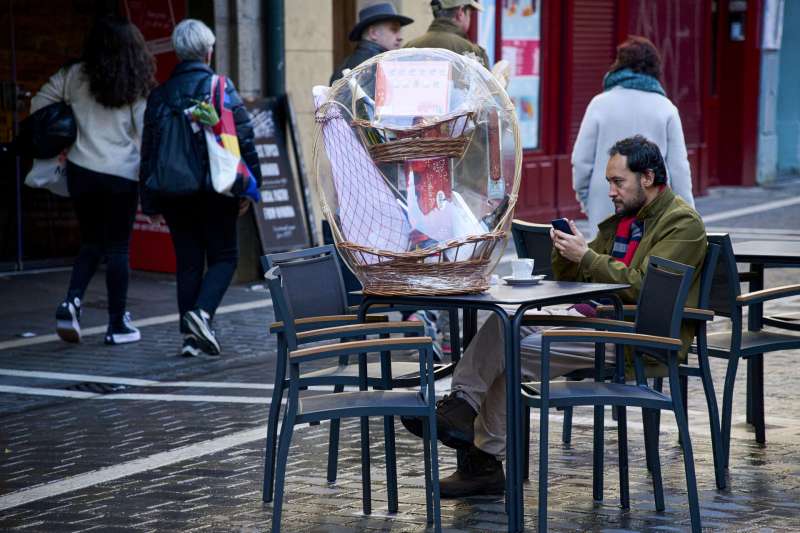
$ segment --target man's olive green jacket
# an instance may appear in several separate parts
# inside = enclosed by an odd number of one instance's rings
[[[707,248],[707,238],[703,222],[699,214],[667,187],[652,203],[641,209],[636,218],[644,221],[643,235],[629,267],[611,256],[617,226],[621,217],[615,214],[600,223],[598,235],[589,245],[589,249],[579,263],[574,263],[562,257],[554,247],[552,254],[552,263],[555,279],[601,283],[626,283],[632,286],[619,294],[624,303],[636,304],[639,296],[650,256],[653,255],[694,267],[695,271],[686,304],[689,308],[698,304],[701,269]],[[692,324],[684,323],[680,331],[683,344],[681,355],[685,356],[694,334]]]
[[[449,50],[461,55],[472,55],[474,59],[480,62],[484,67],[489,68],[488,56],[482,47],[470,41],[462,30],[451,21],[447,19],[434,19],[426,33],[419,37],[408,42],[404,47],[407,48],[441,48]]]

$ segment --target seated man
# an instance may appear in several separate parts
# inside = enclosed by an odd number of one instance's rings
[[[630,288],[619,293],[624,303],[636,303],[650,254],[689,265],[696,269],[686,305],[696,305],[698,300],[700,271],[707,245],[704,226],[699,214],[668,188],[664,160],[657,146],[640,135],[617,142],[609,151],[610,158],[606,170],[610,198],[615,207],[615,214],[599,224],[598,236],[588,244],[573,222],[569,222],[574,235],[551,229],[553,271],[557,280],[631,284]],[[437,403],[438,438],[449,447],[467,449],[466,458],[455,473],[441,480],[441,496],[448,497],[502,493],[505,487],[502,462],[506,441],[506,414],[504,361],[501,342],[503,330],[498,318],[492,314],[467,348],[453,375],[452,392]],[[580,368],[594,368],[594,347],[583,345],[561,347],[551,355],[550,376],[558,377]],[[523,379],[537,380],[539,361],[538,336],[533,328],[523,327],[521,352]],[[692,326],[685,324],[681,331],[684,358],[693,335]],[[421,424],[413,419],[403,418],[404,426],[419,437],[422,433]],[[586,303],[569,309],[591,317],[594,308]],[[613,363],[613,347],[608,347],[609,359]]]

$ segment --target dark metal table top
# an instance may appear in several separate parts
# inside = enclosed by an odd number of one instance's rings
[[[587,298],[629,288],[628,284],[612,284],[557,281],[543,281],[538,284],[529,286],[509,285],[502,282],[492,286],[485,292],[476,294],[454,295],[423,295],[391,296],[363,295],[373,303],[379,303],[384,300],[400,303],[406,300],[417,302],[428,302],[446,305],[458,306],[507,305],[523,305],[527,304],[548,305],[550,301],[561,302],[571,297],[580,298]]]
[[[800,264],[800,241],[770,240],[761,240],[757,241],[746,241],[733,244],[734,252],[737,261],[747,263],[771,263]]]

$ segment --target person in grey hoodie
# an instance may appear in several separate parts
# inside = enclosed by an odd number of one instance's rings
[[[155,82],[155,61],[138,29],[126,19],[106,17],[97,20],[87,37],[81,61],[65,67],[52,76],[32,100],[31,112],[61,100],[71,105],[77,127],[77,139],[67,152],[67,184],[79,225],[81,246],[74,264],[65,300],[57,307],[57,334],[66,342],[81,341],[80,312],[85,292],[102,259],[107,261],[106,276],[109,321],[105,344],[135,343],[141,338],[139,330],[133,326],[126,305],[129,277],[129,244],[138,203],[138,182],[141,138],[146,99]]]
[[[589,219],[589,240],[597,234],[599,223],[614,214],[614,205],[609,197],[605,171],[609,159],[608,150],[620,139],[641,135],[655,143],[663,154],[668,174],[668,186],[694,208],[691,173],[684,136],[678,109],[668,98],[660,82],[662,71],[661,58],[653,43],[644,37],[631,36],[617,48],[616,59],[603,79],[603,91],[592,99],[585,112],[572,153],[573,187],[582,210]]]

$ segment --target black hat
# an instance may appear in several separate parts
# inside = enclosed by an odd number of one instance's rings
[[[358,22],[350,32],[348,37],[350,41],[360,41],[362,33],[368,26],[383,21],[394,20],[400,23],[401,27],[412,23],[413,19],[398,14],[395,9],[394,5],[390,2],[385,2],[372,5],[364,8],[359,11],[358,18]]]

